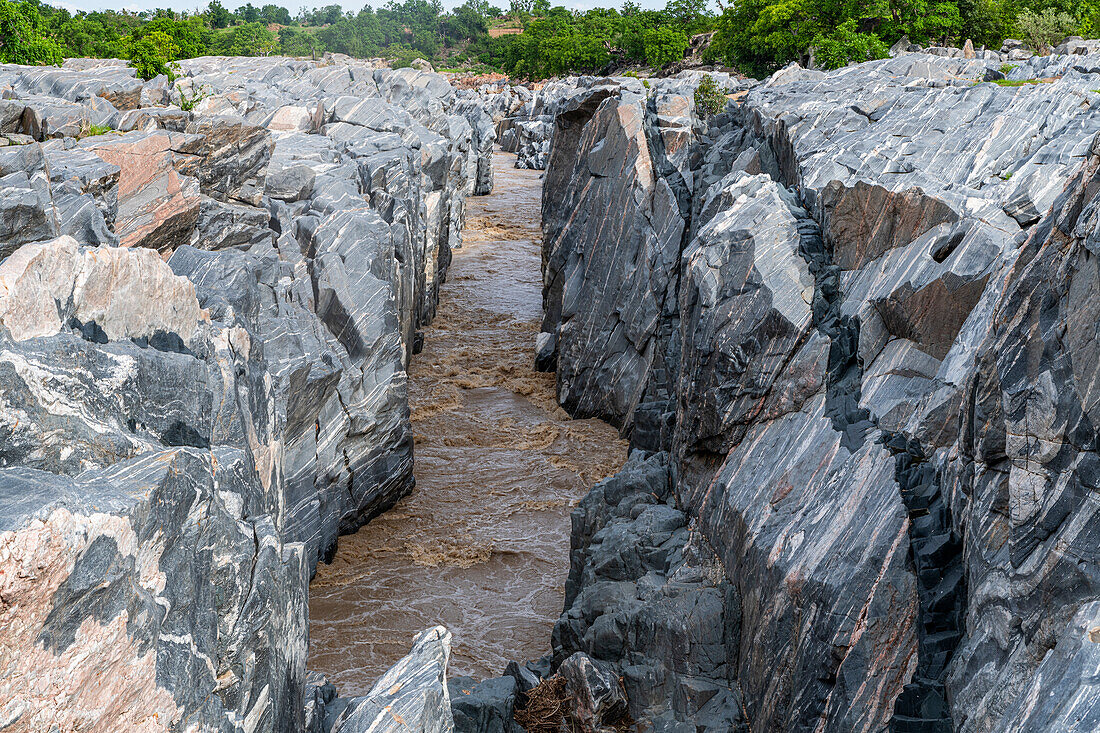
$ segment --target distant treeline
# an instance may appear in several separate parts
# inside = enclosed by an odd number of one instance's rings
[[[1038,51],[1072,33],[1090,37],[1100,30],[1100,0],[762,0],[737,0],[727,7],[710,8],[706,0],[671,0],[662,10],[644,10],[630,0],[619,9],[570,10],[550,6],[549,0],[513,0],[508,9],[492,6],[487,0],[470,0],[446,13],[438,0],[392,0],[377,10],[367,6],[358,12],[344,12],[338,4],[292,14],[284,6],[247,4],[231,11],[215,0],[199,13],[178,13],[163,9],[138,13],[110,10],[74,13],[33,0],[0,0],[0,62],[56,65],[63,57],[127,57],[144,77],[171,72],[171,62],[206,54],[316,56],[328,50],[357,57],[385,56],[401,66],[420,56],[442,67],[496,70],[522,77],[537,78],[637,64],[659,67],[682,58],[694,34],[716,31],[704,58],[760,77],[794,60],[830,68],[886,55],[887,47],[906,34],[913,43],[943,45],[970,40],[997,48],[1005,37],[1022,37]]]

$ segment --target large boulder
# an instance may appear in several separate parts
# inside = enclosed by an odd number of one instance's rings
[[[63,237],[50,242],[26,245],[0,263],[0,321],[16,341],[56,334],[73,319],[111,340],[173,335],[186,345],[190,343],[202,314],[191,282],[174,274],[162,260],[149,250],[111,247],[82,250],[71,237]]]
[[[54,238],[60,233],[60,226],[56,209],[53,203],[45,156],[41,147],[36,143],[0,148],[0,258],[4,258],[24,243]]]
[[[150,132],[134,132],[123,135],[99,136],[82,140],[81,147],[120,169],[117,190],[118,209],[114,227],[124,247],[145,247],[168,253],[189,242],[199,214],[202,199],[198,179],[180,172],[181,168],[193,172],[199,168],[199,159],[196,154],[202,144],[201,136],[157,130]]]

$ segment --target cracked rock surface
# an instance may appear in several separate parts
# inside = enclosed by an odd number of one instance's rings
[[[628,689],[632,716],[657,730],[961,731],[1089,729],[1097,693],[1088,678],[1096,600],[1091,468],[1097,450],[1090,415],[1096,232],[1100,61],[1088,54],[1033,57],[1011,73],[1040,83],[1007,88],[980,82],[998,61],[906,53],[825,73],[791,67],[756,85],[742,82],[721,114],[700,120],[691,99],[697,75],[655,81],[647,91],[631,79],[608,79],[556,107],[544,193],[544,319],[538,366],[556,372],[559,401],[572,415],[600,415],[629,437],[636,453],[621,474],[598,485],[574,512],[573,559],[566,608],[553,636],[555,663],[578,651],[616,666]],[[686,620],[673,631],[658,631],[665,617]]]
[[[368,63],[262,58],[205,58],[182,62],[179,87],[137,79],[122,61],[57,68],[0,66],[4,102],[0,174],[0,501],[0,726],[6,730],[269,731],[452,730],[445,675],[450,637],[444,628],[423,633],[407,658],[366,697],[342,701],[326,683],[307,677],[307,585],[317,563],[333,554],[338,535],[353,531],[402,497],[412,486],[412,442],[405,374],[422,327],[429,322],[463,223],[465,195],[491,188],[492,123],[479,105],[461,103],[442,76],[374,68]],[[179,89],[205,97],[190,112],[179,109]],[[382,710],[400,710],[405,722],[377,720]],[[93,124],[113,131],[88,137]]]

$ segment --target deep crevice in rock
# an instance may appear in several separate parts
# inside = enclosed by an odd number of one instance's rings
[[[947,667],[964,633],[967,601],[967,589],[962,540],[953,527],[950,509],[942,493],[938,474],[919,442],[899,434],[884,435],[884,443],[895,457],[895,475],[909,518],[910,555],[917,580],[920,609],[918,623],[918,655],[917,668],[911,681],[896,700],[891,730],[897,733],[946,733],[955,729],[944,689]]]

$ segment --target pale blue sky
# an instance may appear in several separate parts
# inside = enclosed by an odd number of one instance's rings
[[[109,9],[138,11],[166,6],[178,11],[189,10],[205,7],[208,1],[150,0],[117,0],[116,4],[100,0],[43,0],[48,4],[66,8],[73,12],[81,10],[87,11]],[[552,4],[577,9],[586,9],[594,7],[621,7],[623,0],[552,0]],[[275,0],[274,4],[278,4],[288,8],[292,15],[296,15],[301,7],[321,7],[333,3],[322,0],[303,3],[302,0],[287,0],[283,2]],[[386,0],[377,0],[369,3],[340,3],[345,9],[358,11],[365,4],[370,4],[375,7],[381,6]],[[639,5],[644,8],[655,8],[664,7],[664,0],[640,0]],[[233,0],[221,0],[230,11],[246,3]],[[450,8],[461,4],[465,0],[443,0],[444,6]],[[273,0],[251,0],[257,8]],[[508,6],[507,0],[498,0],[493,3],[503,8]]]

